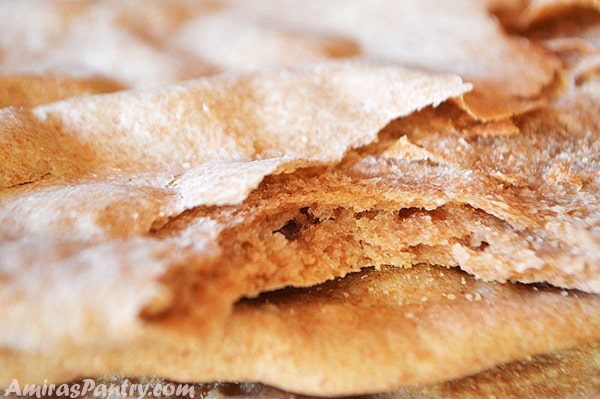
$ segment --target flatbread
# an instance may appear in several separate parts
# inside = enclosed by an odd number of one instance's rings
[[[550,354],[545,354],[498,366],[473,376],[436,384],[412,386],[381,394],[360,396],[365,399],[407,399],[411,398],[436,399],[454,398],[471,399],[485,399],[505,397],[538,399],[576,397],[594,398],[600,394],[600,381],[597,377],[600,373],[600,344],[596,342],[579,346],[572,349]],[[306,398],[306,395],[296,395],[259,384],[251,384],[214,383],[194,386],[195,392],[200,392],[208,398],[215,399],[241,398],[248,399]],[[152,386],[167,382],[156,378],[142,381]],[[120,379],[99,380],[107,383],[117,383]]]
[[[110,78],[126,87],[145,87],[171,83],[224,71],[253,69],[277,65],[293,65],[335,58],[363,58],[380,60],[436,71],[455,73],[475,83],[475,89],[463,99],[464,107],[478,118],[489,120],[507,117],[542,105],[541,93],[553,85],[560,66],[558,59],[535,43],[507,35],[488,11],[486,2],[422,0],[399,3],[393,0],[381,0],[374,4],[361,1],[252,1],[178,1],[172,2],[137,0],[124,3],[116,1],[92,1],[73,3],[58,1],[37,1],[3,2],[0,6],[0,18],[7,22],[2,27],[0,72],[10,75],[16,73],[69,74],[77,78],[95,76]],[[26,25],[19,22],[26,19],[31,22]]]
[[[139,20],[127,16],[136,3],[91,2],[71,7],[62,2],[1,4],[10,34],[3,36],[2,68],[10,107],[0,110],[0,186],[0,295],[3,326],[0,332],[1,386],[16,377],[28,382],[55,381],[117,373],[196,381],[260,381],[297,392],[316,395],[364,394],[463,377],[504,362],[598,340],[598,296],[575,290],[599,293],[598,113],[600,104],[593,35],[572,38],[538,37],[556,56],[533,43],[506,35],[486,9],[492,4],[415,2],[409,14],[389,1],[367,10],[359,3],[332,4],[332,12],[313,18],[317,5],[257,2],[165,3],[146,2]],[[386,59],[388,63],[356,60],[231,73],[172,86],[100,96],[78,96],[130,86],[155,85],[222,71],[347,57]],[[406,387],[389,395],[441,395],[448,389],[463,393],[514,392],[494,383],[487,389],[485,373],[454,382]],[[188,39],[198,31],[228,34],[231,52],[215,53]],[[396,23],[416,15],[444,34],[417,45],[397,42],[431,26]],[[83,59],[74,38],[112,51],[102,64]],[[457,71],[475,82],[475,93],[456,76],[426,74],[395,67],[400,62],[428,69]],[[30,12],[36,28],[24,33],[21,51],[10,51],[20,30],[12,23]],[[593,375],[594,344],[570,351],[574,359],[584,359],[581,372]],[[481,281],[458,271],[424,266],[421,262],[464,268]],[[517,363],[526,370],[525,387],[540,363]],[[496,372],[522,386],[509,365]],[[422,4],[447,14],[423,13]],[[469,19],[474,30],[456,29]],[[583,386],[591,392],[599,385],[593,380]],[[31,108],[67,96],[70,100]],[[550,374],[558,365],[539,368]],[[452,52],[470,48],[469,56]],[[123,52],[133,62],[120,63]],[[536,359],[558,359],[552,353]]]
[[[489,399],[495,397],[525,397],[535,399],[560,398],[575,396],[593,398],[600,394],[600,343],[592,342],[566,350],[548,354],[543,354],[500,365],[468,377],[429,385],[414,385],[383,393],[359,396],[365,399],[407,399],[411,398],[436,399],[456,398],[471,399]],[[111,385],[120,389],[121,397],[125,399],[138,397],[140,390],[154,390],[156,386],[164,388],[179,387],[182,393],[191,389],[196,397],[212,399],[301,399],[322,397],[296,394],[259,383],[180,383],[156,377],[128,377],[113,375],[93,379],[94,388],[104,384],[109,390]],[[85,380],[76,380],[67,384],[70,388],[75,385],[81,391],[86,382],[91,383],[89,378]],[[95,392],[89,389],[81,399],[92,399]],[[133,384],[139,384],[129,393]],[[163,394],[160,398],[173,396]],[[8,392],[7,397],[15,396]],[[181,396],[188,397],[189,393]],[[121,390],[125,386],[125,393]]]
[[[227,75],[211,80],[202,80],[164,89],[85,98],[77,101],[59,103],[30,110],[3,110],[3,141],[17,140],[15,131],[36,131],[35,136],[2,148],[4,162],[1,184],[4,188],[30,181],[30,177],[10,177],[14,174],[30,175],[30,169],[38,166],[22,161],[36,151],[35,158],[55,158],[42,174],[50,173],[61,178],[78,178],[91,171],[104,176],[135,171],[139,174],[162,171],[180,174],[194,166],[211,162],[244,162],[280,159],[280,163],[291,163],[299,159],[316,162],[338,161],[348,148],[360,146],[374,140],[379,129],[393,118],[461,94],[469,89],[458,77],[447,75],[430,75],[382,64],[347,61],[290,70],[273,70],[251,74]],[[45,147],[39,148],[31,140],[47,140]],[[239,202],[243,197],[228,202]]]
[[[281,115],[268,99],[278,97],[277,86],[293,100],[295,87],[300,87],[300,99],[314,98],[307,91],[331,90],[322,77],[333,74],[339,88],[369,82],[369,90],[355,106],[353,96],[333,96],[349,102],[326,102],[333,110],[326,114],[319,102],[318,126],[329,126],[331,134],[364,131],[359,138],[350,134],[346,147],[328,147],[331,135],[302,133],[326,142],[316,147],[297,143],[296,158],[283,158],[290,166],[265,179],[280,166],[275,140],[270,153],[261,146],[244,144],[238,152],[259,150],[274,157],[252,160],[252,151],[236,159],[184,158],[160,159],[163,147],[137,154],[133,145],[111,159],[91,150],[102,162],[86,164],[91,170],[59,166],[42,179],[3,190],[3,320],[7,321],[2,331],[4,365],[2,379],[65,381],[86,374],[158,375],[183,380],[256,380],[311,394],[346,394],[387,390],[411,383],[427,383],[474,373],[498,363],[597,339],[597,296],[558,290],[539,290],[467,280],[478,290],[463,293],[465,276],[449,270],[443,279],[429,281],[416,299],[423,313],[411,320],[404,305],[390,311],[402,313],[399,326],[383,313],[382,297],[358,287],[359,304],[346,300],[344,281],[324,297],[291,300],[298,318],[276,309],[232,304],[241,298],[289,285],[310,286],[372,264],[407,266],[423,262],[460,266],[487,279],[541,281],[597,292],[596,177],[597,84],[587,82],[545,110],[493,125],[477,122],[449,102],[396,120],[377,135],[374,110],[383,109],[379,124],[384,125],[399,97],[380,94],[411,89],[412,105],[401,102],[395,112],[401,114],[468,89],[455,77],[417,74],[391,67],[342,62],[292,70],[275,70],[249,75],[227,75],[159,91],[81,98],[32,109],[27,114],[36,131],[58,133],[83,140],[94,149],[94,134],[110,135],[112,146],[129,144],[123,138],[149,139],[134,112],[127,111],[131,126],[111,109],[153,113],[143,122],[169,137],[174,147],[181,136],[155,126],[165,120],[156,110],[173,113],[171,105],[216,91],[220,96],[235,95],[268,82],[267,97],[250,96],[229,120],[252,121],[248,129],[233,124],[252,138],[251,132],[270,132],[244,116],[261,109],[263,118]],[[236,182],[237,194],[219,202],[189,188],[215,173],[221,183]],[[274,169],[258,171],[254,185],[239,186],[239,175],[212,167],[232,164],[244,168],[276,162]],[[413,282],[392,296],[394,304],[412,298]],[[421,268],[374,274],[375,277],[419,275]],[[342,299],[340,310],[323,316],[315,310]],[[472,305],[478,297],[491,292],[505,299]],[[180,175],[167,179],[153,171],[167,166]],[[79,161],[63,152],[49,163]],[[324,337],[342,332],[340,340],[323,347]],[[509,143],[513,157],[502,158],[502,143]],[[363,100],[393,101],[382,109]],[[344,114],[362,125],[348,130]],[[15,121],[15,110],[7,110],[9,124]],[[230,129],[217,126],[220,140]],[[366,105],[369,118],[356,118]],[[285,146],[294,149],[293,130]],[[301,123],[279,122],[281,126],[308,126]],[[216,113],[215,104],[232,104],[221,100],[207,106]],[[572,158],[577,153],[578,163],[558,163]],[[447,307],[459,298],[464,307]],[[177,194],[178,181],[185,181],[181,194]],[[349,366],[339,368],[340,358]]]
[[[454,72],[475,83],[475,89],[463,98],[465,107],[474,115],[483,119],[498,119],[539,106],[539,93],[552,83],[559,66],[558,60],[533,43],[528,43],[508,37],[488,12],[484,2],[452,1],[434,1],[403,2],[383,1],[368,5],[360,1],[335,1],[324,3],[317,1],[297,2],[293,1],[275,2],[264,1],[252,2],[232,2],[236,7],[223,8],[206,19],[235,22],[240,32],[252,31],[256,26],[274,29],[284,26],[293,31],[323,33],[352,40],[360,50],[360,56],[389,60],[430,70]],[[209,54],[213,63],[231,59],[222,48],[216,49],[213,41],[196,41],[196,55]],[[213,31],[199,37],[218,37],[231,38],[233,29]],[[248,49],[243,47],[234,49],[239,61],[228,66],[244,65]],[[198,32],[188,31],[184,37],[189,38],[188,44],[198,36]],[[204,32],[201,18],[193,26]],[[248,45],[247,41],[233,40],[234,44]],[[353,56],[349,46],[340,46]]]
[[[193,207],[239,203],[268,174],[295,170],[298,166],[334,164],[348,150],[374,141],[380,128],[393,118],[461,94],[470,88],[455,76],[426,74],[384,65],[344,61],[293,69],[274,69],[252,74],[225,75],[165,89],[86,97],[35,108],[2,110],[2,155],[1,230],[2,303],[6,324],[1,336],[1,345],[36,348],[53,340],[92,342],[103,336],[109,342],[140,323],[137,313],[161,292],[157,277],[181,264],[188,265],[191,274],[198,270],[215,271],[211,259],[220,254],[218,235],[227,225],[210,216],[193,221],[186,233],[161,240],[153,229]],[[214,296],[199,312],[207,311],[207,325],[222,319],[237,296],[244,295],[237,287]],[[123,284],[140,287],[108,300],[101,294]],[[70,304],[76,297],[97,293],[76,310]],[[69,323],[56,324],[49,314],[71,319]],[[64,275],[74,276],[65,286]],[[210,290],[220,289],[217,280]],[[104,275],[103,283],[93,276]]]
[[[203,229],[203,220],[214,220],[224,227],[217,239],[223,253],[211,266],[202,266],[197,273],[175,267],[162,280],[174,294],[172,307],[186,316],[213,302],[209,299],[193,300],[186,293],[202,287],[209,289],[202,281],[207,270],[219,270],[218,274],[211,274],[210,282],[250,295],[287,285],[306,286],[364,266],[390,264],[405,267],[420,262],[460,267],[485,280],[535,282],[541,281],[597,293],[600,288],[598,270],[598,160],[597,135],[598,85],[590,83],[580,87],[547,109],[501,124],[480,124],[455,107],[447,104],[394,121],[381,132],[377,143],[349,153],[341,163],[331,169],[313,168],[266,178],[242,205],[231,207],[199,207],[154,227],[153,234],[162,239],[171,239]]]
[[[426,383],[458,377],[485,369],[492,365],[541,352],[557,350],[598,338],[600,323],[600,296],[552,288],[481,282],[461,271],[421,265],[406,270],[393,268],[378,271],[371,269],[309,289],[289,289],[238,302],[221,331],[209,336],[199,336],[193,323],[177,333],[159,322],[148,325],[144,339],[111,349],[99,342],[55,350],[47,347],[42,351],[2,350],[3,363],[11,366],[0,371],[2,382],[15,378],[21,381],[63,381],[82,376],[82,370],[90,376],[117,373],[127,375],[156,375],[180,381],[260,381],[296,392],[318,395],[343,395],[385,391],[416,382]]]

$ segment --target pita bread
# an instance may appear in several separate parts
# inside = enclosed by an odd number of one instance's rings
[[[201,337],[190,328],[176,332],[160,323],[147,324],[144,338],[110,349],[100,342],[82,346],[62,347],[60,351],[47,347],[39,351],[2,350],[4,363],[13,366],[2,370],[1,380],[16,378],[25,381],[64,381],[81,375],[81,369],[94,376],[117,372],[127,375],[156,375],[183,381],[261,381],[296,392],[323,395],[354,394],[389,390],[408,383],[429,382],[458,377],[485,369],[492,365],[540,352],[553,351],[597,338],[600,325],[600,296],[552,288],[481,282],[462,272],[422,265],[407,269],[368,270],[312,288],[278,291],[238,303],[221,330],[213,335]]]
[[[493,397],[525,397],[534,399],[563,398],[575,395],[582,397],[593,398],[599,395],[600,383],[598,376],[600,372],[600,344],[596,342],[578,346],[571,349],[554,353],[538,355],[494,367],[475,375],[450,381],[426,385],[412,385],[389,392],[371,395],[361,395],[365,399],[407,399],[417,397],[427,399],[447,399],[451,398],[474,399],[489,399]],[[192,387],[196,395],[214,399],[277,399],[284,398],[293,399],[314,398],[310,396],[295,394],[257,383],[222,383],[186,384]],[[96,386],[103,384],[120,386],[126,382],[130,384],[139,383],[152,388],[160,384],[164,385],[175,382],[155,377],[146,377],[136,378],[117,376],[106,376],[94,379]],[[82,399],[92,399],[93,392],[88,392]],[[70,384],[84,385],[82,381],[75,381]],[[133,397],[126,394],[121,398],[126,399]]]
[[[599,292],[597,115],[600,102],[593,63],[582,63],[594,52],[592,39],[546,37],[545,42],[563,61],[535,45],[505,34],[482,5],[455,2],[448,11],[452,34],[432,45],[444,62],[476,82],[474,95],[457,77],[416,73],[381,63],[348,61],[247,73],[237,72],[175,86],[103,96],[82,97],[34,108],[5,108],[0,111],[2,165],[0,287],[4,325],[1,334],[2,382],[13,378],[58,381],[100,374],[157,375],[173,379],[261,381],[298,392],[321,395],[371,393],[417,383],[426,384],[476,373],[502,362],[598,340],[598,296],[572,290],[477,281],[457,271],[416,265],[423,262],[462,267],[484,280],[541,282]],[[125,85],[154,85],[214,72],[342,57],[377,58],[442,70],[427,51],[415,52],[411,62],[401,57],[408,47],[385,44],[401,27],[380,16],[394,16],[394,4],[384,2],[372,15],[353,3],[346,3],[328,18],[302,19],[316,10],[310,4],[275,12],[268,3],[181,3],[146,3],[138,21],[126,16],[134,3],[47,3],[31,16],[41,22],[20,50],[2,54],[6,81],[43,94],[13,96],[6,105],[32,105]],[[228,34],[232,23],[252,27],[247,43],[231,30],[232,50],[260,48],[265,64],[221,53],[209,61],[212,51],[185,49],[196,29]],[[104,62],[130,50],[132,63],[94,63],[80,57],[73,40],[118,38],[119,46]],[[461,382],[409,387],[395,395],[461,390]],[[474,45],[461,29],[467,16],[493,46]],[[30,11],[33,3],[22,2],[0,7],[8,16]],[[472,48],[480,57],[451,58],[456,48]],[[486,372],[460,381],[472,388],[488,378]],[[60,82],[29,80],[32,71],[44,77],[51,70]],[[592,345],[569,352],[589,363]],[[140,75],[135,69],[153,57],[164,58]],[[8,17],[7,49],[19,31]],[[434,15],[422,14],[438,31],[446,29]],[[99,15],[93,30],[76,26]],[[426,280],[424,295],[415,290],[414,280]],[[517,61],[487,68],[505,55]],[[452,97],[457,104],[428,108]],[[45,57],[48,37],[57,47]],[[290,285],[308,288],[269,292]],[[594,366],[586,362],[582,373],[594,373]],[[370,264],[377,268],[345,276]],[[490,395],[507,389],[494,383]],[[387,264],[414,268],[387,270]],[[557,369],[545,364],[542,374]]]
[[[599,364],[600,348],[599,343],[591,343],[562,352],[541,355],[495,367],[473,376],[437,384],[412,386],[386,393],[373,395],[363,395],[363,399],[407,399],[416,397],[426,399],[486,399],[504,397],[520,398],[525,397],[534,399],[561,398],[576,396],[591,398],[597,397],[600,393],[598,376],[600,372]],[[232,398],[247,399],[306,398],[306,395],[297,395],[260,384],[250,384],[213,383],[196,385],[194,389],[209,398],[220,399]],[[166,381],[158,379],[148,379],[142,381],[149,384],[158,384]],[[120,381],[113,378],[99,381],[116,382]]]
[[[446,104],[434,109],[427,109],[393,122],[380,133],[378,142],[349,153],[339,165],[329,169],[311,169],[269,177],[240,206],[216,208],[201,207],[171,219],[167,224],[154,226],[153,233],[165,240],[188,235],[201,226],[195,222],[210,217],[224,227],[218,238],[223,253],[208,270],[219,268],[218,276],[211,274],[210,282],[250,295],[288,285],[305,286],[370,265],[412,265],[420,262],[460,267],[485,280],[535,282],[544,282],[598,293],[598,220],[597,146],[594,134],[599,131],[596,119],[599,92],[596,84],[588,83],[546,109],[500,125],[480,124],[455,107]],[[175,294],[173,307],[185,315],[211,303],[211,299],[190,300],[186,293],[207,285],[201,283],[208,266],[202,266],[197,276],[175,267],[162,280]]]
[[[238,26],[249,23],[247,15],[258,16],[250,23],[273,26],[273,21],[290,28],[311,32],[324,32],[351,39],[356,42],[363,56],[389,60],[405,65],[411,65],[432,70],[454,72],[475,83],[474,91],[463,97],[465,107],[474,115],[483,119],[498,119],[539,106],[538,96],[543,88],[551,84],[559,65],[554,57],[534,44],[512,39],[504,34],[487,11],[485,4],[465,1],[442,2],[438,1],[414,1],[402,4],[392,1],[381,1],[368,5],[359,1],[343,1],[323,3],[318,1],[298,2],[293,1],[277,2],[233,2],[237,6],[218,11],[218,17],[230,21],[235,21]],[[215,49],[212,41],[205,54],[217,54],[213,62],[229,58]],[[227,38],[232,33],[227,28]],[[243,55],[247,52],[237,51]]]
[[[4,345],[39,347],[41,336],[91,341],[100,336],[121,336],[124,326],[140,323],[137,314],[158,292],[158,275],[188,260],[191,272],[215,265],[207,260],[219,253],[217,238],[226,225],[210,216],[191,222],[188,233],[161,240],[150,230],[193,207],[239,203],[267,174],[294,170],[300,166],[335,163],[350,149],[374,141],[380,128],[393,118],[461,94],[470,87],[454,76],[422,74],[390,66],[345,61],[289,70],[275,69],[252,74],[226,75],[159,90],[77,98],[29,110],[3,109],[2,121],[2,184],[0,211],[2,221],[0,263],[3,272],[2,315],[8,318],[0,341]],[[81,303],[78,311],[65,304],[86,292],[101,292],[95,273],[106,275],[106,290],[128,275],[128,284],[145,287],[114,298],[113,309],[101,295]],[[214,298],[223,305],[207,304],[206,310],[223,317],[240,292],[228,290]],[[43,315],[58,312],[75,323],[58,325]],[[65,275],[82,275],[70,281],[68,291],[63,290]],[[31,326],[32,311],[40,325]],[[39,283],[38,290],[27,288]]]
[[[175,82],[218,72],[278,65],[293,65],[327,59],[355,57],[382,60],[424,69],[458,74],[475,83],[475,90],[463,98],[464,106],[475,116],[486,120],[499,119],[537,107],[543,103],[540,94],[553,84],[560,64],[557,58],[534,43],[506,35],[487,9],[485,2],[427,0],[399,3],[393,0],[383,0],[368,4],[361,1],[252,1],[182,1],[170,2],[139,0],[125,3],[114,1],[92,1],[73,3],[60,1],[0,3],[0,16],[3,20],[0,69],[6,73],[70,74],[79,77],[108,77],[128,87],[144,87]],[[32,22],[26,26],[21,23],[25,19]]]
[[[292,82],[298,82],[304,99],[307,91],[332,90],[322,84],[327,73],[338,77],[336,88],[348,85],[356,93],[356,77],[370,89],[355,106],[351,96],[334,96],[350,103],[326,102],[340,114],[322,113],[318,125],[330,127],[332,133],[366,131],[366,136],[350,136],[346,148],[297,144],[297,160],[314,165],[269,176],[255,189],[238,186],[239,193],[223,202],[206,202],[201,192],[190,200],[175,194],[177,180],[151,173],[169,162],[150,146],[144,159],[127,147],[131,170],[123,155],[100,159],[91,171],[59,166],[47,178],[3,190],[3,304],[3,355],[9,365],[2,378],[66,380],[85,374],[123,373],[191,380],[257,380],[304,393],[345,394],[388,390],[407,383],[430,382],[471,374],[498,363],[541,352],[553,351],[596,338],[596,295],[563,296],[560,289],[520,295],[511,286],[470,281],[509,299],[500,306],[471,306],[479,291],[464,293],[461,277],[448,277],[427,286],[427,295],[445,300],[424,305],[422,318],[402,317],[404,328],[370,310],[343,310],[314,324],[324,327],[306,335],[306,325],[322,302],[298,300],[307,310],[290,319],[287,311],[278,323],[267,305],[266,311],[231,305],[240,298],[288,285],[309,286],[371,264],[458,263],[487,278],[545,281],[596,290],[594,225],[582,227],[578,219],[594,223],[595,181],[592,176],[596,151],[586,132],[600,131],[595,124],[597,89],[589,82],[545,110],[492,126],[475,121],[450,103],[391,122],[371,145],[379,127],[370,128],[374,110],[385,109],[380,124],[387,122],[394,103],[381,108],[368,103],[369,118],[357,118],[366,97],[391,102],[403,97],[379,94],[412,88],[413,105],[397,104],[399,115],[467,88],[454,77],[421,75],[393,68],[351,63],[335,63],[290,71],[275,70],[252,75],[228,75],[172,88],[170,92],[154,91],[75,99],[29,110],[29,121],[41,132],[45,130],[84,140],[94,149],[93,133],[110,135],[114,146],[128,133],[133,139],[144,138],[138,121],[130,128],[110,112],[158,102],[148,109],[172,112],[171,104],[215,92],[224,97],[223,85],[232,88],[232,96],[268,82],[268,95],[278,99],[277,86],[293,99]],[[549,159],[546,151],[578,151],[578,169],[549,165],[523,176],[518,173],[525,165],[497,162],[503,140],[537,141],[539,146],[528,145],[523,163]],[[368,317],[363,325],[382,325],[355,336],[356,351],[348,351],[349,340],[330,343],[331,358],[319,355],[327,319],[335,330],[355,331],[360,317]],[[255,94],[237,120],[262,108],[264,118],[282,115]],[[201,181],[215,161],[199,153],[189,168]],[[536,205],[545,225],[526,209],[528,192],[536,192]],[[462,330],[484,318],[480,340]],[[279,154],[253,162],[251,152],[235,165],[279,161]],[[566,208],[564,212],[540,213],[539,202]],[[409,325],[413,335],[380,335],[381,327],[406,332]],[[238,184],[240,176],[217,169],[217,175]],[[381,296],[367,296],[359,304],[380,306]],[[329,377],[307,373],[318,361]],[[265,132],[253,117],[246,132]],[[171,170],[185,170],[181,159],[171,158]],[[156,111],[144,123],[166,123]],[[348,129],[343,114],[364,125]],[[69,217],[74,204],[87,204],[78,211],[78,218]],[[468,309],[448,308],[459,297]],[[338,289],[323,301],[347,297]],[[546,124],[552,128],[543,138],[536,132]],[[291,356],[301,340],[308,350]],[[397,362],[416,350],[403,369]],[[257,181],[281,166],[269,171],[259,168]],[[410,298],[412,283],[397,298]],[[55,160],[79,162],[62,153]],[[340,358],[357,367],[337,367]],[[499,179],[510,188],[494,191]],[[485,170],[487,158],[499,174]],[[522,309],[523,317],[515,317],[508,309]],[[435,145],[456,149],[454,153],[439,151]],[[261,339],[273,344],[264,353]],[[237,309],[245,309],[236,328]],[[417,267],[396,273],[420,273]],[[541,242],[527,238],[547,234]],[[427,184],[412,181],[427,175]],[[46,222],[36,224],[36,211]],[[420,348],[415,338],[427,336]],[[167,136],[174,147],[178,136]],[[559,232],[568,229],[569,240]],[[416,337],[413,328],[423,328]]]

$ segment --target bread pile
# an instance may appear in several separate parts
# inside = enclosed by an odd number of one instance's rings
[[[595,1],[338,1],[144,0],[36,1],[0,2],[0,258],[0,387],[7,388],[14,379],[23,383],[63,383],[83,379],[194,382],[205,396],[275,397],[372,395],[383,398],[514,397],[600,396],[600,52],[600,8]]]

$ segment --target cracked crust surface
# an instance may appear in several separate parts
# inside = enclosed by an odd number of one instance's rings
[[[474,373],[498,363],[598,339],[598,297],[571,288],[599,293],[598,122],[597,37],[593,21],[580,26],[559,24],[547,31],[538,25],[541,12],[523,34],[536,39],[536,44],[505,35],[483,8],[454,9],[454,24],[467,14],[488,33],[491,52],[481,58],[459,58],[451,66],[475,82],[475,92],[435,108],[426,107],[465,93],[470,88],[455,77],[417,73],[386,64],[350,61],[222,76],[160,89],[81,98],[34,108],[7,108],[0,110],[2,166],[0,280],[3,319],[1,356],[7,365],[4,377],[71,379],[85,374],[155,374],[175,379],[264,381],[283,388],[311,394],[354,394],[394,389],[405,384],[433,382]],[[348,14],[326,36],[260,28],[258,38],[306,45],[298,58],[380,55],[407,63],[402,54],[386,51],[410,48],[410,43],[390,47],[368,35],[411,26],[378,20],[352,27],[351,38],[342,33],[360,6],[346,2]],[[3,78],[20,105],[33,105],[72,95],[118,89],[113,80],[57,76],[55,80],[23,75]],[[177,26],[178,17],[190,18],[189,35],[198,27],[182,3],[166,25],[156,24],[156,33],[138,25],[132,32],[152,41]],[[422,262],[462,268],[485,280],[553,283],[570,290],[477,281],[457,271],[416,266]],[[488,392],[476,377],[404,391],[441,395],[448,389],[463,393],[461,382]],[[471,48],[466,37],[483,37],[452,29],[467,36],[448,35],[447,48]],[[524,384],[554,368],[550,362],[523,375]],[[438,69],[423,53],[411,52],[413,64]],[[579,364],[584,376],[594,365],[556,361],[573,371]],[[225,8],[201,22],[210,24],[231,13]],[[299,16],[292,7],[281,15],[286,24]],[[263,16],[273,12],[263,3],[252,3]],[[89,5],[101,10],[101,3],[89,2],[80,6],[81,16]],[[382,270],[349,274],[372,264]],[[205,74],[221,69],[197,62]],[[291,285],[309,288],[263,293]],[[501,377],[521,381],[510,372],[499,371]],[[182,73],[175,64],[165,75]],[[309,2],[300,11],[311,14]],[[579,20],[576,12],[564,20]],[[496,64],[498,56],[512,60]]]
[[[162,240],[149,233],[158,223],[196,206],[239,203],[267,174],[294,170],[300,166],[338,162],[347,150],[374,141],[379,130],[391,119],[464,92],[470,87],[454,76],[424,74],[387,65],[350,61],[341,61],[293,69],[275,69],[252,74],[230,74],[160,90],[85,97],[31,109],[2,109],[3,157],[3,172],[1,250],[3,315],[7,317],[1,343],[23,347],[38,347],[42,336],[57,340],[92,341],[105,334],[109,343],[120,338],[119,327],[135,329],[140,322],[136,313],[165,290],[157,282],[159,276],[183,264],[184,270],[210,274],[220,270],[213,258],[220,255],[218,236],[227,225],[210,216],[192,222],[180,235]],[[199,308],[222,318],[233,301],[243,294],[238,286],[224,290]],[[64,305],[85,292],[95,293],[75,309]],[[56,326],[50,314],[71,319],[70,323]],[[105,297],[111,286],[116,290],[114,296]],[[64,275],[74,276],[65,287]],[[141,287],[132,291],[125,288],[128,284]],[[219,288],[217,280],[208,291]],[[34,311],[35,327],[29,324]]]
[[[71,379],[83,370],[89,375],[119,372],[131,375],[154,374],[188,380],[258,380],[304,393],[343,394],[389,390],[409,383],[430,382],[467,375],[502,362],[537,353],[556,350],[597,338],[597,295],[564,296],[561,290],[536,291],[505,284],[468,281],[495,296],[483,306],[474,303],[481,291],[463,291],[462,279],[452,270],[442,279],[430,277],[416,307],[423,312],[415,320],[407,316],[416,305],[396,302],[386,314],[385,296],[371,295],[361,279],[338,280],[334,293],[315,299],[308,290],[291,309],[285,294],[281,312],[265,304],[247,307],[250,300],[233,305],[238,299],[289,285],[310,286],[373,264],[407,266],[423,262],[463,267],[487,279],[543,281],[595,291],[594,251],[570,252],[570,239],[596,246],[594,225],[597,153],[594,142],[596,87],[588,82],[541,111],[491,125],[473,120],[453,104],[425,109],[390,123],[372,144],[348,150],[340,162],[322,163],[266,177],[241,204],[199,206],[159,219],[137,217],[138,234],[118,218],[129,216],[102,204],[97,198],[117,199],[131,210],[154,209],[174,198],[150,184],[157,181],[150,178],[135,191],[115,177],[77,188],[71,177],[65,178],[73,201],[91,197],[103,212],[111,212],[104,218],[78,219],[68,229],[92,228],[92,234],[67,241],[47,238],[71,210],[67,205],[54,222],[40,227],[14,218],[14,211],[4,213],[17,223],[5,224],[5,249],[4,272],[5,320],[12,320],[3,330],[8,365],[6,377]],[[35,203],[36,195],[51,205],[56,183],[56,177],[8,189]],[[373,275],[393,279],[371,288],[384,291],[391,284],[400,290],[400,298],[410,298],[415,286],[401,283],[427,269],[416,268]],[[334,317],[317,312],[344,293],[345,281],[356,281],[361,302],[342,304]],[[565,224],[581,235],[551,235],[550,224]],[[510,140],[523,141],[523,146],[510,147],[510,158],[497,151]],[[70,324],[57,326],[53,320],[68,308]],[[30,324],[33,306],[38,314],[38,330],[19,328]],[[55,343],[54,349],[40,347],[38,333]],[[324,335],[339,334],[339,340],[323,348]],[[575,270],[579,254],[593,267]],[[343,357],[352,366],[337,370],[337,359]],[[68,290],[58,290],[67,274],[71,276]],[[325,374],[307,372],[317,361]],[[34,227],[39,230],[21,239],[18,233]],[[433,293],[443,301],[419,301]],[[60,366],[50,359],[58,354],[65,360]],[[583,101],[587,111],[572,117]],[[41,303],[37,292],[53,293]],[[66,306],[73,297],[90,299]],[[366,378],[355,378],[364,363]],[[177,179],[158,180],[170,188]],[[377,324],[381,328],[364,330],[359,326]],[[30,266],[32,273],[10,268]],[[370,303],[382,311],[363,310]],[[570,212],[554,212],[561,205]],[[564,255],[570,262],[554,262]],[[302,343],[307,351],[293,351]],[[528,199],[535,191],[538,203]],[[391,335],[378,335],[387,327]],[[536,166],[523,173],[529,162]],[[113,190],[117,180],[122,191]],[[448,334],[456,334],[449,344]]]

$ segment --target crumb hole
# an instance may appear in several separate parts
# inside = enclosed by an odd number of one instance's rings
[[[366,210],[368,211],[364,211],[356,213],[354,217],[358,220],[364,218],[368,218],[366,219],[372,220],[377,216],[379,212],[374,210]]]
[[[409,217],[423,210],[420,208],[410,207],[412,208],[404,208],[399,210],[398,212],[398,216],[400,219],[404,219]]]
[[[294,240],[298,237],[301,230],[301,226],[294,220],[289,220],[283,227],[278,230],[274,231],[283,234],[285,238],[289,241],[293,241]]]

